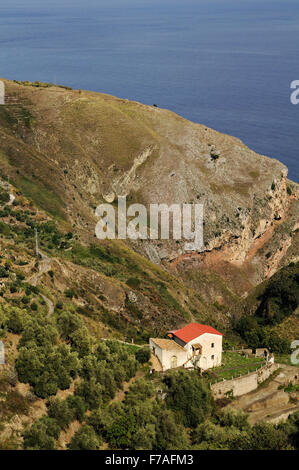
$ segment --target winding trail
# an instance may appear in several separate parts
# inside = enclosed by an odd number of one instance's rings
[[[40,279],[43,275],[51,270],[51,260],[48,256],[41,252],[40,251],[41,260],[39,266],[39,271],[31,276],[28,280],[29,283],[34,286],[38,286],[37,285]],[[48,308],[48,314],[51,315],[54,313],[54,305],[52,301],[46,296],[42,293],[41,296],[46,303],[46,304]]]
[[[41,294],[41,296],[46,303],[48,308],[48,314],[51,315],[54,313],[54,305],[52,301],[47,297],[45,295]]]
[[[100,338],[100,340],[105,341],[117,341],[117,342],[131,346],[132,346],[136,347],[141,348],[149,345],[147,344],[145,344],[141,345],[133,343],[125,342],[125,341],[114,338]]]
[[[39,271],[31,276],[28,280],[28,282],[32,284],[34,286],[36,286],[39,280],[43,275],[44,274],[51,270],[51,262],[50,258],[46,255],[40,252],[41,258],[41,260],[39,264]]]

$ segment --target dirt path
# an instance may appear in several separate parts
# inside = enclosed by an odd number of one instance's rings
[[[285,365],[280,365],[281,371],[278,376],[277,376],[265,386],[262,386],[250,393],[235,399],[229,406],[249,413],[249,421],[252,425],[262,421],[266,421],[276,423],[286,418],[291,414],[299,410],[299,404],[292,404],[289,400],[290,395],[283,391],[282,386],[287,384],[291,381],[298,382],[299,368]]]
[[[44,274],[51,270],[51,259],[46,255],[42,253],[40,253],[41,257],[41,260],[39,264],[39,271],[31,276],[28,280],[27,282],[28,282],[34,286],[36,286],[39,280],[43,275]]]
[[[79,421],[76,420],[70,424],[66,431],[62,431],[59,438],[58,443],[58,449],[62,450],[66,450],[67,446],[70,442],[75,433],[79,430],[82,425]]]
[[[54,305],[52,301],[47,297],[45,295],[41,294],[41,296],[46,303],[48,308],[48,314],[51,315],[54,313]]]
[[[27,282],[36,287],[41,277],[46,273],[51,270],[51,259],[46,255],[40,252],[41,258],[41,260],[39,264],[39,268],[38,272],[34,274],[29,278]],[[54,313],[54,305],[52,301],[47,297],[45,295],[41,294],[41,296],[45,302],[47,306],[48,310],[48,314],[51,315]]]
[[[131,346],[132,346],[140,348],[147,346],[148,346],[148,344],[140,345],[133,343],[125,342],[125,341],[113,338],[100,338],[100,340],[105,341],[117,341],[117,342]]]

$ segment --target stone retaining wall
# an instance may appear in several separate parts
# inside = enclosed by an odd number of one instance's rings
[[[264,382],[269,376],[279,368],[279,364],[272,363],[264,366],[256,371],[238,378],[233,379],[229,380],[225,380],[211,385],[212,392],[215,399],[223,398],[229,396],[237,397],[248,393],[256,389],[260,383]]]

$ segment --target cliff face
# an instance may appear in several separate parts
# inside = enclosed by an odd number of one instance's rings
[[[224,280],[232,291],[242,295],[285,264],[298,259],[298,186],[288,181],[286,167],[278,161],[256,154],[237,139],[187,121],[168,111],[96,93],[74,91],[56,87],[35,87],[6,81],[8,104],[0,109],[0,145],[2,170],[9,172],[19,186],[45,210],[81,229],[86,239],[92,239],[96,222],[93,209],[101,202],[115,202],[118,195],[127,195],[128,202],[177,204],[190,203],[202,203],[204,207],[204,250],[200,253],[184,253],[183,242],[161,240],[157,241],[130,242],[133,249],[175,274],[187,279],[200,289],[194,277],[194,272],[215,273]]]

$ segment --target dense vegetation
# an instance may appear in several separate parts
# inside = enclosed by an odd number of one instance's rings
[[[259,320],[261,324],[268,325],[274,325],[282,322],[287,317],[291,315],[295,311],[299,304],[299,263],[291,263],[290,265],[277,272],[269,281],[263,293],[259,297],[260,304],[257,309],[255,315]]]
[[[56,310],[52,316],[43,316],[38,312],[30,313],[25,309],[14,308],[11,315],[6,308],[1,308],[1,324],[2,332],[6,331],[20,334],[16,364],[19,381],[31,384],[31,393],[21,402],[17,401],[17,392],[13,402],[15,407],[23,407],[23,412],[28,413],[29,406],[40,398],[46,399],[47,412],[23,431],[23,445],[25,449],[57,449],[63,432],[77,422],[76,429],[67,445],[69,449],[96,450],[107,444],[111,449],[154,449],[158,450],[175,449],[287,449],[298,447],[299,414],[294,415],[283,425],[259,424],[251,428],[246,415],[230,410],[222,410],[212,397],[206,380],[195,371],[171,371],[165,376],[149,373],[148,358],[148,349],[131,347],[113,340],[98,341],[90,334],[81,317],[71,305]],[[12,380],[11,371],[8,380],[13,391],[17,380]],[[67,392],[63,399],[56,396],[59,389]],[[124,383],[130,383],[127,392],[122,392]]]
[[[6,244],[0,255],[0,339],[6,339],[8,367],[0,376],[0,448],[49,449],[64,448],[62,442],[66,433],[71,435],[65,446],[70,449],[100,449],[107,446],[112,449],[277,449],[298,448],[298,415],[294,415],[285,425],[276,426],[261,424],[251,427],[245,415],[221,410],[221,404],[213,401],[208,383],[212,377],[188,371],[171,372],[164,376],[149,373],[150,352],[148,347],[139,347],[112,340],[103,341],[96,327],[100,323],[106,326],[110,335],[124,339],[124,334],[144,344],[153,330],[144,327],[148,302],[142,308],[134,301],[134,297],[148,298],[152,310],[158,306],[163,313],[159,318],[170,311],[177,318],[188,320],[191,311],[201,319],[196,305],[204,305],[199,297],[188,291],[168,273],[144,260],[126,247],[102,243],[82,244],[73,231],[59,229],[55,222],[39,212],[18,193],[15,201],[9,204],[9,194],[0,188],[0,238]],[[262,293],[255,314],[243,317],[235,326],[235,332],[251,347],[265,346],[274,351],[287,352],[289,345],[270,329],[288,316],[298,304],[298,265],[288,267],[286,272],[275,275]],[[50,258],[57,258],[60,266],[68,262],[100,274],[102,279],[111,280],[124,291],[124,316],[104,307],[106,291],[96,292],[92,282],[86,289],[70,278],[65,288],[63,278],[58,280],[58,288],[54,287],[58,274],[53,267],[43,274],[43,281],[33,285],[32,279],[38,272],[42,259],[34,257],[35,228],[38,230],[40,249]],[[27,419],[19,430],[23,440],[6,439],[1,442],[1,432],[16,414]],[[32,419],[35,405],[44,411],[42,417]],[[164,323],[154,326],[163,334],[168,327]],[[50,312],[46,300],[53,303],[53,312]],[[19,384],[25,392],[20,393]]]
[[[100,449],[103,442],[107,442],[110,449],[150,449],[161,450],[184,449],[205,450],[209,449],[242,450],[271,450],[298,449],[299,423],[299,412],[290,417],[287,422],[276,426],[265,423],[258,424],[252,427],[248,424],[247,415],[229,408],[223,411],[217,407],[204,383],[194,374],[187,372],[175,372],[166,377],[164,381],[166,400],[157,392],[155,379],[144,378],[136,380],[130,387],[123,402],[117,401],[94,408],[90,415],[84,418],[82,406],[84,402],[76,402],[73,396],[64,401],[55,400],[48,402],[48,415],[35,422],[31,428],[24,435],[24,447],[32,449],[54,449],[56,441],[62,429],[66,429],[72,420],[76,418],[83,424],[73,436],[68,446],[71,449],[93,450]],[[181,394],[178,401],[177,394],[179,390]]]
[[[249,298],[248,305],[255,304],[251,308],[253,311],[244,316],[236,322],[234,326],[235,330],[245,341],[248,346],[253,348],[262,347],[266,347],[273,352],[284,353],[288,353],[290,348],[289,342],[279,336],[276,332],[272,330],[272,327],[279,324],[295,312],[299,304],[299,263],[291,263],[290,265],[282,269],[272,276],[270,280],[257,288],[257,292],[254,292]]]
[[[257,318],[252,316],[244,316],[239,320],[235,326],[236,333],[239,333],[242,338],[247,346],[254,349],[259,348],[266,347],[272,352],[283,353],[287,354],[290,350],[290,342],[285,339],[280,337],[276,332],[267,327],[263,327]]]

